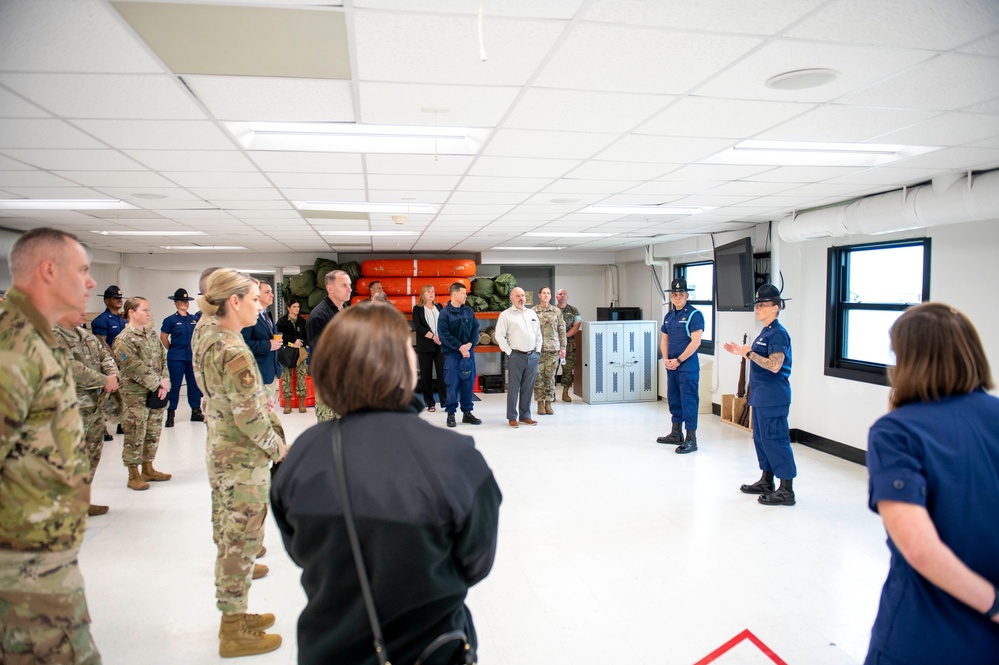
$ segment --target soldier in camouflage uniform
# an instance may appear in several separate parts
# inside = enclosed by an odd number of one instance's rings
[[[75,386],[64,349],[50,329],[61,316],[84,309],[95,283],[90,277],[88,253],[75,237],[49,228],[36,228],[21,236],[11,248],[9,264],[14,283],[0,309],[0,456],[0,663],[7,665],[100,665],[101,659],[92,638],[83,581],[77,558],[84,531],[89,501],[89,468]]]
[[[217,549],[215,573],[217,606],[223,614],[220,630],[220,655],[227,657],[264,653],[280,647],[281,636],[262,632],[275,622],[274,614],[247,614],[248,597],[255,560],[262,547],[270,484],[269,462],[282,460],[286,451],[283,435],[264,388],[257,364],[239,331],[256,321],[259,288],[251,278],[232,269],[221,269],[212,274],[205,295],[199,299],[199,308],[216,322],[196,329],[192,345],[196,380],[203,390],[204,408],[208,426],[207,461],[209,479],[212,490],[213,528]]]
[[[555,377],[561,358],[564,357],[566,344],[564,319],[560,310],[551,304],[551,287],[543,287],[539,292],[540,303],[533,308],[539,319],[543,343],[534,390],[534,397],[538,404],[538,413],[544,415],[554,415],[553,408]]]
[[[125,304],[124,311],[129,326],[114,340],[113,356],[119,367],[121,379],[121,393],[124,405],[122,424],[125,436],[121,458],[129,473],[127,485],[132,490],[145,490],[149,488],[148,481],[170,481],[171,474],[158,472],[153,466],[161,434],[165,407],[151,409],[146,406],[147,396],[154,391],[161,399],[166,397],[170,387],[167,375],[165,350],[151,325],[152,316],[148,301],[141,297],[130,297]]]
[[[105,417],[104,408],[107,396],[118,389],[118,371],[107,346],[101,342],[90,332],[80,327],[85,319],[85,312],[81,311],[61,318],[52,329],[69,353],[69,358],[85,433],[85,437],[90,469],[88,483],[92,482],[103,451],[105,428]],[[109,511],[108,506],[90,504],[88,511],[89,516],[103,515]]]
[[[577,339],[582,320],[579,310],[568,304],[568,295],[566,289],[559,289],[556,295],[557,306],[562,311],[566,332],[566,350],[562,372],[561,383],[563,388],[562,399],[566,403],[572,401],[570,393],[573,382],[573,374],[576,363],[577,347]]]

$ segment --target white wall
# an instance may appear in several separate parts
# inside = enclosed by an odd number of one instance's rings
[[[177,312],[171,298],[178,288],[185,288],[191,297],[198,298],[200,271],[159,270],[130,267],[121,268],[119,281],[115,282],[122,290],[124,297],[141,296],[149,300],[154,320],[154,325],[157,331],[164,318]],[[107,285],[98,281],[97,294],[99,299]],[[190,312],[198,311],[197,302],[192,302]]]

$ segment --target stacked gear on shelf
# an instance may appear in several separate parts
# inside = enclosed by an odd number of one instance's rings
[[[420,302],[420,291],[427,284],[433,285],[436,293],[436,301],[443,306],[450,300],[449,290],[452,283],[459,282],[469,289],[476,270],[474,261],[467,259],[417,259],[411,260],[394,259],[390,260],[368,260],[361,264],[362,277],[355,283],[356,295],[351,300],[352,305],[370,298],[370,284],[376,281],[380,282],[390,305],[407,314]]]
[[[323,258],[316,258],[312,268],[307,269],[295,275],[285,276],[280,286],[282,299],[286,306],[293,302],[299,303],[301,307],[300,313],[307,316],[327,295],[325,288],[325,278],[328,272],[339,269],[348,273],[353,284],[361,277],[361,265],[354,261],[338,264],[334,260]]]

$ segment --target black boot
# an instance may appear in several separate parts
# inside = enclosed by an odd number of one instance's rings
[[[781,505],[792,506],[796,504],[793,488],[793,479],[781,479],[779,488],[774,492],[760,496],[757,501],[764,505]]]
[[[192,411],[190,420],[193,422],[205,422],[205,417],[200,407],[195,407]]]
[[[175,410],[167,410],[167,417],[163,427],[169,428],[174,427],[175,421]]]
[[[683,443],[683,437],[681,429],[681,422],[674,422],[672,425],[672,431],[669,435],[658,437],[656,441],[661,444],[669,444],[678,445]]]
[[[446,421],[447,427],[451,428],[456,427],[456,417],[454,413],[448,413],[447,416],[447,423]]]
[[[482,420],[473,415],[472,411],[463,412],[462,422],[467,424],[478,425],[482,423]]]
[[[696,429],[688,429],[686,432],[686,438],[683,444],[677,447],[674,452],[679,454],[683,454],[695,452],[698,449],[696,437]]]
[[[775,488],[773,481],[774,477],[773,472],[768,471],[764,471],[760,479],[754,483],[741,485],[740,491],[747,494],[754,494],[765,495],[774,492]]]
[[[105,443],[106,442],[113,441],[114,437],[106,431],[105,430],[103,439]]]

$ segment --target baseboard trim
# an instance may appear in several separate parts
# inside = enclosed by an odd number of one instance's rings
[[[790,432],[792,441],[847,461],[866,466],[866,450],[857,448],[798,429],[792,428]]]

